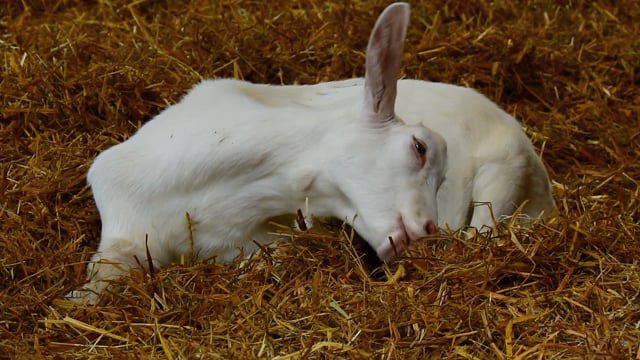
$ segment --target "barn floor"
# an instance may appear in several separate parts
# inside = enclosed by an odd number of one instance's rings
[[[309,83],[363,76],[363,56],[369,32],[385,2],[257,1],[54,1],[11,1],[0,6],[0,300],[0,357],[32,359],[48,358],[363,359],[640,359],[640,2],[633,0],[609,1],[464,1],[444,0],[414,1],[401,76],[474,87],[519,119],[549,169],[559,216],[528,229],[507,225],[495,236],[483,232],[468,240],[458,234],[441,234],[416,245],[406,256],[376,269],[360,258],[360,246],[340,224],[330,223],[303,233],[280,229],[291,236],[273,251],[265,249],[241,268],[192,260],[150,273],[134,272],[119,281],[127,290],[106,294],[101,306],[79,306],[61,298],[84,281],[86,263],[99,242],[100,222],[85,176],[95,154],[121,141],[203,78],[235,77],[262,83]]]

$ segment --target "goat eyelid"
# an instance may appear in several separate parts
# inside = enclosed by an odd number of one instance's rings
[[[419,159],[421,167],[425,165],[426,159],[427,147],[425,143],[421,140],[413,136],[413,149],[416,156]]]

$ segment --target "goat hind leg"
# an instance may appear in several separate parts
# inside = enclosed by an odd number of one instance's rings
[[[523,177],[525,173],[521,167],[506,163],[488,163],[481,166],[478,170],[474,179],[472,194],[473,208],[470,226],[480,230],[487,227],[494,229],[496,224],[502,217],[512,215],[523,200]]]

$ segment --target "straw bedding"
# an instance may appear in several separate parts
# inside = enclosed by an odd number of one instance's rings
[[[518,118],[550,170],[559,216],[528,229],[506,225],[496,237],[485,232],[469,239],[448,232],[425,240],[404,257],[383,266],[367,260],[361,242],[339,223],[331,222],[302,233],[279,227],[290,239],[273,248],[266,248],[241,267],[190,260],[151,272],[133,271],[120,281],[125,290],[107,294],[103,306],[78,306],[61,298],[83,282],[86,262],[99,241],[100,221],[84,176],[95,154],[123,140],[162,109],[176,101],[201,78],[234,77],[262,83],[312,83],[363,75],[363,52],[373,23],[386,2],[256,1],[55,1],[4,2],[0,8],[0,162],[2,191],[0,199],[0,358],[88,358],[321,359],[325,358],[382,359],[454,358],[459,359],[640,359],[640,195],[640,1],[465,1],[439,0],[414,2],[401,76],[466,85],[478,89]]]

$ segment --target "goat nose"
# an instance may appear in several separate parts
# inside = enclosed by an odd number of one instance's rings
[[[436,234],[438,233],[438,229],[433,220],[428,220],[425,225],[424,228],[429,235]]]

